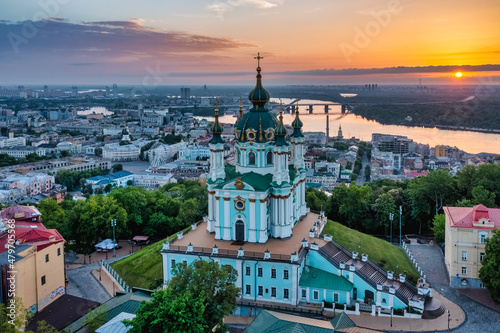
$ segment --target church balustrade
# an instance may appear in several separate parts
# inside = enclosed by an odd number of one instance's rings
[[[163,249],[168,251],[175,252],[193,253],[211,255],[213,254],[213,247],[206,247],[186,246],[176,245],[170,244],[168,249]],[[218,252],[217,255],[221,256],[225,256],[245,258],[257,258],[262,259],[265,251],[261,252],[244,251],[244,257],[239,256],[239,250],[231,250],[218,248]],[[270,253],[270,260],[282,261],[286,261],[290,262],[292,258],[292,254],[284,254]],[[305,248],[301,247],[296,255],[299,259],[304,253],[303,249]]]

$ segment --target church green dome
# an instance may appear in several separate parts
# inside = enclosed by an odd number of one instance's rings
[[[296,115],[296,116],[293,122],[292,121],[292,126],[294,130],[292,136],[295,137],[303,137],[303,135],[301,131],[302,126],[303,128],[303,124],[302,122],[299,118],[299,112],[297,108]]]
[[[241,142],[253,141],[258,142],[274,141],[274,132],[278,122],[275,115],[265,109],[267,112],[257,112],[252,109],[244,115],[239,121],[236,128],[237,130],[237,139]]]
[[[276,141],[276,145],[279,146],[288,145],[286,142],[285,137],[287,132],[286,128],[283,123],[283,110],[281,109],[280,111],[279,122],[277,126],[275,131]]]
[[[255,88],[249,93],[249,100],[252,102],[253,106],[247,113],[240,116],[235,124],[236,130],[236,139],[240,142],[244,142],[251,141],[260,143],[270,141],[274,141],[274,131],[278,124],[278,122],[275,115],[265,108],[265,104],[269,101],[270,96],[268,92],[263,88],[262,83],[261,69],[259,65],[257,68],[257,80]]]
[[[210,143],[215,144],[220,143],[224,143],[224,142],[221,137],[222,131],[223,133],[223,128],[219,121],[219,117],[218,113],[219,111],[217,107],[215,110],[215,117],[214,122],[210,128],[210,130],[213,135],[212,140],[211,138]]]
[[[269,93],[263,88],[262,83],[262,77],[260,73],[262,68],[258,67],[257,68],[257,80],[255,88],[250,92],[248,97],[250,101],[251,101],[255,108],[259,109],[260,108],[264,108],[265,104],[269,101],[270,97]]]

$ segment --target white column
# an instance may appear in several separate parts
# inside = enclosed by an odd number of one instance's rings
[[[208,220],[207,229],[209,232],[213,232],[214,230],[214,226],[215,222],[214,219],[214,194],[209,194],[208,197]]]
[[[281,199],[280,197],[279,202],[280,209],[279,220],[279,225],[282,226],[284,225],[285,216],[286,214],[285,207],[284,203],[285,199]]]
[[[267,239],[267,202],[265,201],[260,203],[260,233],[259,242],[263,243],[268,240]],[[268,200],[273,200],[270,198],[268,198]]]
[[[220,233],[221,220],[223,223],[224,219],[224,217],[221,219],[220,212],[220,202],[221,198],[219,196],[218,199],[214,197],[215,209],[215,217],[216,215],[215,224],[215,230],[216,236],[215,234],[215,239],[221,239],[222,237],[222,235]]]
[[[255,210],[256,206],[255,203],[255,199],[251,199],[250,202],[250,219],[249,230],[248,239],[247,237],[248,242],[256,242],[256,234],[257,232],[255,222]]]
[[[224,202],[224,232],[223,239],[226,240],[231,240],[231,231],[230,226],[231,228],[230,208],[230,203],[229,198],[223,198]]]

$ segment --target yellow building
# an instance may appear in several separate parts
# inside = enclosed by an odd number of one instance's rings
[[[481,204],[473,207],[444,207],[445,217],[445,262],[450,278],[450,286],[458,288],[482,288],[483,284],[479,279],[479,270],[485,254],[485,239],[491,236],[491,231],[495,228],[500,228],[500,209],[495,209],[487,208]]]
[[[39,219],[40,214],[31,207],[21,206],[13,212],[13,205],[8,212],[7,208],[0,213],[0,302],[5,303],[9,298],[16,296],[21,298],[25,307],[33,313],[41,310],[65,292],[64,249],[65,239],[54,229],[46,229]],[[28,222],[29,218],[35,221]],[[15,216],[10,216],[12,212]]]
[[[435,148],[435,156],[436,158],[443,157],[447,157],[447,153],[445,148],[439,145],[436,145]]]

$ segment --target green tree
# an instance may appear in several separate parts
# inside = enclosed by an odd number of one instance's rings
[[[477,186],[473,188],[471,193],[473,198],[472,203],[476,205],[481,204],[489,208],[493,208],[497,206],[495,206],[495,202],[496,194],[486,189],[482,186]]]
[[[87,329],[89,333],[95,333],[96,330],[100,327],[106,323],[106,312],[107,314],[106,307],[103,305],[91,310],[89,310],[89,312],[85,318],[85,326]]]
[[[197,199],[193,198],[181,202],[179,214],[179,218],[187,224],[185,225],[189,225],[196,222],[199,218],[201,218],[199,210],[199,204]]]
[[[368,182],[370,181],[371,175],[371,167],[368,165],[367,165],[364,170],[365,181]]]
[[[482,262],[482,266],[479,271],[479,277],[482,282],[489,292],[493,300],[500,302],[500,270],[497,268],[500,267],[500,229],[492,229],[492,237],[485,239],[485,256]]]
[[[459,207],[472,207],[474,206],[471,200],[467,199],[463,199],[458,201],[457,202],[456,206]]]
[[[98,238],[112,238],[113,232],[110,222],[112,219],[116,219],[116,238],[131,236],[126,225],[127,217],[127,212],[117,202],[114,198],[102,195],[95,195],[84,201],[77,201],[72,210],[68,212],[68,226],[72,235],[71,239],[75,240],[77,250],[81,251],[86,254],[94,251],[93,247],[97,242]]]
[[[49,324],[44,320],[42,320],[37,322],[37,328],[34,333],[58,333],[58,330],[53,326]],[[29,333],[28,331],[27,333]]]
[[[121,164],[114,164],[112,167],[112,171],[113,173],[118,172],[123,170],[123,165]]]
[[[329,210],[328,210],[330,218],[337,220],[346,224],[351,228],[360,229],[364,227],[373,228],[373,226],[370,222],[371,220],[369,216],[371,193],[372,193],[371,188],[367,185],[360,186],[355,183],[357,182],[352,182],[348,188],[344,183],[335,188],[330,199]]]
[[[65,238],[69,236],[68,230],[67,226],[65,222],[66,217],[66,213],[64,209],[59,205],[55,199],[51,198],[47,198],[40,200],[38,204],[36,205],[42,216],[42,221],[46,228],[53,229],[57,229]]]
[[[203,295],[202,301],[205,308],[203,314],[206,325],[205,332],[214,332],[221,333],[226,332],[227,328],[223,321],[224,316],[229,315],[236,307],[236,299],[240,294],[240,289],[235,286],[237,276],[237,272],[232,266],[228,265],[220,266],[218,262],[211,261],[197,260],[189,265],[182,263],[177,264],[172,271],[174,276],[168,286],[172,289],[172,296],[177,297],[187,292],[193,295]]]
[[[104,192],[108,193],[112,190],[113,186],[111,183],[108,183],[104,188]]]
[[[27,315],[27,313],[25,309],[21,297],[15,297],[10,299],[5,303],[0,303],[0,332],[5,333],[19,333],[24,330],[25,322]]]
[[[418,177],[408,184],[408,192],[410,196],[412,204],[412,217],[419,222],[419,234],[421,234],[421,229],[422,222],[426,223],[431,221],[434,215],[437,215],[444,205],[448,205],[453,204],[457,201],[458,195],[457,189],[455,181],[451,176],[447,170],[440,169],[431,172],[425,177]]]
[[[205,308],[203,301],[205,297],[203,290],[199,295],[193,295],[188,290],[176,296],[172,295],[172,290],[170,287],[165,290],[159,290],[154,293],[152,299],[147,302],[142,302],[138,310],[134,319],[125,321],[125,325],[131,326],[129,333],[174,333],[178,332],[195,333],[202,333],[209,330],[203,315]]]
[[[483,186],[487,190],[495,194],[495,200],[496,206],[500,206],[500,181],[498,181],[500,178],[500,164],[481,164],[477,169],[477,171],[474,175],[472,183],[472,188],[479,186]]]
[[[312,188],[306,188],[305,193],[305,199],[307,206],[308,207],[312,210],[318,211],[322,210],[327,209],[329,200],[328,197],[323,191]]]
[[[109,196],[115,199],[120,206],[125,208],[128,218],[127,226],[133,233],[139,233],[144,229],[144,224],[148,217],[145,210],[150,202],[151,193],[147,190],[141,187],[125,187],[123,188],[119,188],[112,190]]]
[[[434,236],[434,241],[437,243],[443,243],[445,240],[445,215],[443,214],[439,214],[435,216],[433,220],[431,229],[432,229]]]
[[[396,207],[394,197],[389,192],[385,192],[387,193],[382,194],[377,198],[372,206],[373,209],[376,213],[376,217],[377,225],[383,227],[386,234],[388,231],[390,222],[389,217],[391,213],[395,215],[396,211]]]

